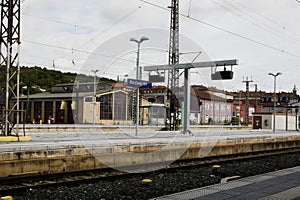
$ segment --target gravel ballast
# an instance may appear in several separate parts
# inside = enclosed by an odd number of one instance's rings
[[[15,200],[31,200],[35,199],[40,200],[57,200],[65,200],[82,199],[95,200],[130,199],[148,199],[192,189],[219,183],[222,178],[229,176],[237,176],[246,177],[291,167],[300,166],[300,153],[291,153],[293,154],[280,155],[241,161],[236,161],[224,163],[217,163],[221,167],[217,170],[217,174],[212,172],[212,165],[195,167],[191,168],[176,170],[171,170],[168,172],[161,172],[157,171],[146,174],[135,174],[128,178],[120,180],[105,180],[94,183],[88,183],[69,186],[64,186],[41,189],[32,189],[15,194],[11,194]],[[143,183],[143,179],[149,179],[153,182],[148,181]]]

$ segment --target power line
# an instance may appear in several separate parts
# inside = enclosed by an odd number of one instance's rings
[[[191,7],[192,1],[193,0],[190,0],[189,5],[188,12],[188,16],[190,16]]]
[[[99,56],[107,58],[111,58],[115,60],[119,60],[128,62],[132,63],[136,63],[136,60],[134,60],[123,58],[113,56],[109,55],[102,54],[90,51],[77,49],[61,46],[55,45],[39,42],[31,41],[27,40],[23,40],[23,42],[26,42],[38,45],[46,46],[48,47],[55,48],[59,49],[72,51],[81,53],[86,54]],[[155,63],[145,62],[141,60],[141,64],[148,65],[152,65]],[[154,49],[150,47],[151,48],[143,48],[146,49]],[[160,50],[165,52],[167,51],[165,50]],[[46,58],[44,57],[39,57],[42,58]],[[53,61],[52,59],[51,62]],[[32,64],[34,64],[33,62]],[[105,69],[104,71],[106,71]]]
[[[265,23],[261,20],[259,20],[254,17],[248,13],[242,10],[238,7],[229,2],[227,1],[229,0],[223,0],[223,2],[224,2],[240,12],[247,16],[251,19],[252,19],[254,24],[255,24],[261,28],[262,28],[268,31],[281,37],[283,35],[288,38],[295,41],[299,41],[298,39],[284,32],[281,31],[287,29],[283,26],[282,26],[273,20],[271,20],[268,18],[267,18],[255,11],[252,11],[252,10],[248,8],[251,12],[255,12],[255,14],[265,19],[266,19],[276,25],[280,27],[280,29],[279,30],[275,28],[272,27],[266,23]],[[234,0],[232,1],[234,1],[241,5],[244,5]],[[259,25],[259,23],[263,24],[263,26]]]
[[[31,62],[25,61],[27,62],[23,62],[26,63],[22,65],[25,66],[25,64],[28,65],[33,65],[37,67],[44,66],[46,65],[42,63],[33,62],[35,63]],[[59,67],[66,70],[68,70],[68,72],[74,71],[74,73],[78,73],[77,72],[74,68],[75,67],[70,67],[62,66],[64,67]],[[82,70],[80,71],[91,72],[88,70]],[[56,71],[55,68],[54,69],[50,69]]]
[[[52,19],[41,16],[34,15],[30,14],[23,13],[22,15],[31,17],[44,20],[47,21],[49,21],[61,24],[68,25],[75,27],[89,28],[94,29],[94,28],[84,25],[74,24],[76,23],[71,23],[59,20]]]
[[[282,29],[287,30],[286,28],[286,27],[280,24],[271,18],[256,11],[257,10],[252,9],[249,7],[236,0],[231,0],[237,3],[243,7],[256,14],[256,15],[261,17],[277,26],[281,28]],[[289,31],[294,33],[295,34],[299,35],[299,33],[297,33],[291,30],[288,30]]]
[[[288,35],[280,30],[280,31],[275,28],[272,27],[260,20],[256,19],[252,16],[231,3],[225,0],[222,1],[237,11],[241,13],[241,14],[236,13],[235,11],[228,8],[221,4],[216,1],[212,1],[216,4],[226,10],[230,12],[236,16],[242,19],[251,23],[259,28],[264,30],[272,34],[276,35],[285,39],[288,38],[294,41],[300,41],[295,38],[291,36]],[[243,16],[244,14],[246,16]],[[243,15],[241,15],[242,13]]]
[[[102,35],[111,29],[116,25],[123,21],[123,20],[127,18],[137,11],[137,10],[141,8],[141,6],[137,6],[139,7],[135,8],[116,21],[105,29],[98,34],[93,37],[83,44],[78,47],[80,48],[84,46],[91,41],[93,41],[95,38],[100,36],[101,35]]]
[[[25,42],[34,44],[39,45],[45,46],[53,48],[61,49],[66,50],[80,52],[78,53],[91,54],[96,55],[109,58],[114,58],[115,60],[115,57],[107,55],[101,54],[96,53],[91,51],[83,50],[72,48],[61,46],[55,45],[39,42],[32,41],[26,40],[22,40]],[[117,60],[121,60],[133,63],[137,62],[134,60],[127,59],[121,58],[116,58]]]
[[[268,48],[282,53],[300,59],[300,56],[297,55],[284,50],[262,42],[256,40],[239,34],[226,29],[209,23],[202,20],[197,19],[190,16],[184,15],[186,14],[179,13],[179,15],[189,19],[207,26],[218,30],[224,32],[242,39],[247,40],[254,43]],[[169,9],[163,7],[148,1],[144,0],[139,0],[141,1],[152,6],[159,8],[163,10],[169,11]]]
[[[71,48],[60,46],[49,44],[38,42],[31,41],[27,40],[22,40],[29,43],[31,43],[46,46],[54,48],[57,48],[65,50],[70,50],[71,52],[72,53],[67,53],[61,56],[54,59],[52,57],[51,61],[54,60],[61,59],[69,55],[74,53],[74,51],[82,53],[90,54],[94,54],[94,53],[89,51],[81,50],[80,49],[96,38],[102,35],[107,32],[115,26],[134,13],[139,9],[142,7],[140,6],[138,6],[138,7],[131,10],[119,19],[113,23],[105,29],[91,38],[75,49],[76,48]],[[29,14],[25,14],[25,15],[33,17],[38,18],[45,20],[51,21],[62,24],[71,25],[77,28],[78,26],[92,28],[87,26],[70,23],[59,20],[55,20],[39,16],[37,16]],[[102,55],[100,56],[109,57],[106,55]],[[132,61],[124,59],[126,61],[132,62]],[[75,63],[75,61],[73,60],[71,61]],[[98,54],[97,54],[95,55],[100,55]],[[121,59],[120,59],[118,60],[123,60]]]

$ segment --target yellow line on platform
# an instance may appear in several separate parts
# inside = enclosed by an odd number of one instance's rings
[[[0,141],[29,141],[33,138],[30,136],[18,136],[20,137],[14,136],[1,136],[0,139]]]

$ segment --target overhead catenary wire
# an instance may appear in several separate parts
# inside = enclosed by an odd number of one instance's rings
[[[251,38],[234,32],[218,26],[212,24],[196,18],[189,16],[186,15],[182,13],[179,13],[179,15],[186,18],[202,24],[212,28],[229,34],[237,37],[251,42],[265,47],[282,53],[296,58],[300,59],[300,56],[290,52],[284,50],[274,46],[267,44]],[[163,10],[165,10],[169,12],[169,9],[156,4],[145,0],[139,0],[145,3]]]
[[[61,46],[55,45],[39,42],[30,41],[26,40],[23,40],[23,42],[26,42],[38,45],[46,46],[48,47],[60,49],[73,51],[76,52],[86,54],[99,56],[107,58],[111,58],[115,61],[119,60],[124,61],[131,63],[136,63],[136,60],[134,59],[128,59],[120,57],[117,57],[109,55],[102,54],[95,52],[85,50],[77,49]],[[140,60],[140,63],[146,65],[153,65],[156,63],[148,62],[150,61],[145,62],[142,60]],[[51,60],[52,66],[53,68],[57,68],[56,63],[55,65],[55,60]],[[143,49],[148,49],[152,50],[155,49],[150,47],[149,48],[145,48]],[[159,50],[164,51],[166,50],[159,49]],[[39,63],[42,65],[45,65],[43,64]],[[157,50],[156,47],[155,50]],[[45,57],[40,57],[43,58]],[[33,62],[32,64],[34,64]],[[62,68],[64,68],[63,66]],[[106,71],[105,69],[104,71]]]
[[[22,13],[22,15],[30,17],[39,19],[47,21],[49,21],[65,25],[70,25],[68,26],[76,27],[74,26],[81,28],[86,28],[95,29],[89,26],[80,24],[72,23],[60,20],[52,19],[46,17],[30,14],[26,13]]]
[[[191,10],[192,0],[189,1],[188,15],[186,16],[190,16],[190,15]]]
[[[122,17],[113,23],[105,29],[99,33],[94,36],[86,42],[78,47],[81,48],[87,44],[92,41],[96,38],[102,35],[108,31],[121,22],[125,19],[132,15],[133,14],[142,7],[140,6],[137,7],[131,10]]]
[[[39,45],[46,46],[59,49],[72,51],[86,54],[91,54],[100,56],[110,58],[116,58],[109,55],[106,55],[97,53],[90,51],[78,49],[67,47],[55,45],[39,42],[32,41],[28,40],[23,40],[23,42],[31,43],[34,44]],[[121,58],[117,58],[117,59],[133,63],[137,62],[134,60],[127,59]]]
[[[98,37],[102,35],[107,32],[115,26],[121,22],[125,19],[132,15],[134,13],[139,9],[142,7],[140,6],[138,6],[138,7],[131,10],[122,17],[113,23],[105,29],[91,38],[91,39],[88,40],[78,47],[76,48],[78,49],[82,48],[90,42],[94,40]],[[66,54],[65,56],[61,57],[58,58],[60,59],[70,54]]]
[[[42,63],[32,62],[27,62],[26,60],[25,64],[28,65],[33,65],[37,67],[41,66],[45,66],[46,65]],[[74,71],[72,72],[76,73],[78,72],[74,69],[74,67],[72,66],[68,67],[66,66],[62,66],[64,67],[60,67],[61,69],[68,70],[68,72]],[[52,69],[48,69],[51,70],[58,71],[60,70],[56,69],[55,65],[56,65],[54,61],[52,64]],[[90,71],[88,70],[80,70],[82,71],[86,71],[84,72],[90,73]],[[53,66],[54,64],[54,68]]]
[[[236,6],[224,0],[222,1],[224,2],[237,11],[231,10],[233,9],[228,8],[220,3],[214,0],[211,2],[213,2],[225,10],[242,19],[250,23],[259,28],[277,36],[282,38],[287,39],[287,38],[294,41],[300,41],[295,38],[290,36],[289,36],[282,32],[274,28],[263,22],[252,17],[252,16],[236,7]],[[238,11],[239,13],[235,12]]]
[[[298,35],[300,34],[298,33],[297,33],[291,30],[286,28],[286,27],[281,24],[277,22],[271,18],[267,16],[265,15],[267,14],[262,14],[255,10],[251,8],[236,0],[230,0],[233,1],[245,8],[252,12],[258,16],[266,20],[267,21],[268,21],[277,26],[281,29],[292,33]],[[288,35],[290,34],[285,33]],[[292,35],[291,37],[293,37]]]
[[[131,10],[120,18],[114,22],[102,31],[93,36],[93,37],[82,44],[75,48],[71,48],[55,45],[39,42],[32,41],[28,40],[22,40],[29,43],[31,43],[46,46],[65,50],[69,50],[70,52],[58,57],[54,58],[49,58],[49,62],[50,61],[61,59],[71,54],[74,54],[74,52],[78,52],[88,54],[93,54],[93,52],[80,49],[82,48],[90,42],[94,40],[98,37],[102,35],[107,32],[115,26],[136,12],[138,10],[142,7],[140,6],[138,6]],[[24,14],[33,17],[39,18],[45,20],[51,21],[56,23],[70,25],[76,28],[81,27],[86,27],[91,28],[91,27],[83,25],[80,25],[63,21],[59,20],[55,20],[46,18],[45,17],[28,14]],[[71,59],[71,62],[73,65],[76,64],[74,60],[75,59]],[[108,56],[106,55],[100,55],[106,57]],[[126,60],[130,62],[132,61]]]
[[[244,19],[245,20],[250,22],[258,27],[267,31],[280,37],[282,37],[285,39],[289,39],[293,41],[300,41],[300,40],[290,35],[285,32],[282,31],[286,29],[285,28],[284,26],[280,26],[280,29],[275,28],[271,26],[263,21],[253,16],[245,11],[241,9],[237,6],[229,2],[227,1],[229,0],[224,0],[222,1],[239,12],[246,16],[246,17],[243,16],[235,13],[235,12],[220,5],[221,6],[225,9],[229,10],[229,12],[231,12],[236,15]],[[272,20],[273,23],[276,21]],[[217,3],[216,1],[213,2]],[[247,17],[249,18],[246,18]],[[278,25],[277,26],[278,28]]]

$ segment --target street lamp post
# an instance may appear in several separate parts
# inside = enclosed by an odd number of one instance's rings
[[[275,132],[275,124],[276,120],[275,122],[276,114],[276,80],[277,76],[281,75],[282,73],[280,72],[275,73],[277,74],[269,73],[267,74],[274,77],[274,100],[273,109],[274,113],[273,124],[273,132]]]
[[[100,70],[91,70],[94,74],[94,85],[93,90],[94,88],[93,95],[93,125],[95,125],[95,113],[96,99],[96,73]]]
[[[239,112],[238,125],[241,126],[241,91],[239,91]]]
[[[140,49],[140,44],[144,41],[149,40],[149,38],[143,36],[138,40],[134,38],[131,38],[130,41],[135,42],[138,44],[137,56],[136,65],[136,79],[138,80],[142,79],[142,71],[140,66],[139,65]],[[137,88],[136,97],[136,137],[138,134],[139,118],[139,88]]]

